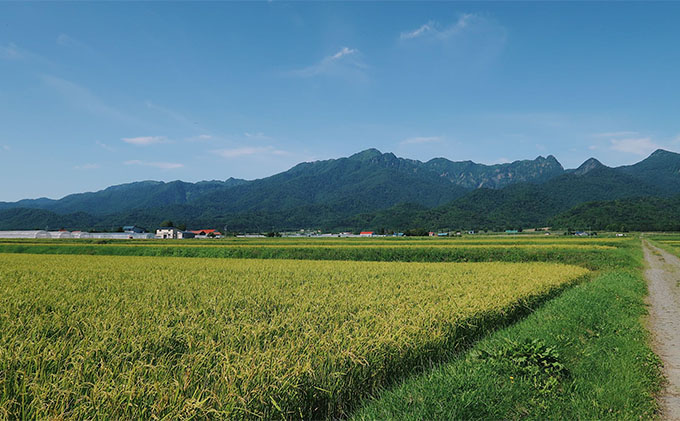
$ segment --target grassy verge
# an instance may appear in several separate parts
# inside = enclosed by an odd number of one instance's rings
[[[653,394],[658,390],[661,379],[658,360],[648,346],[648,334],[640,322],[646,311],[643,299],[646,293],[646,285],[640,272],[641,254],[639,249],[629,250],[632,258],[626,267],[601,271],[594,280],[570,289],[515,325],[495,333],[478,343],[469,351],[450,362],[422,375],[409,379],[397,387],[368,402],[353,417],[360,420],[387,419],[601,419],[606,418],[623,419],[654,418],[657,410]]]

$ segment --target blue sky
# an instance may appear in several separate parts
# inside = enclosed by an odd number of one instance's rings
[[[205,179],[258,178],[286,170],[298,162],[346,156],[370,147],[423,161],[434,157],[495,163],[552,154],[566,167],[576,167],[591,155],[612,166],[637,162],[657,148],[680,151],[680,3],[287,3],[253,3],[0,3],[0,178],[0,200],[60,196],[143,179],[196,181]]]

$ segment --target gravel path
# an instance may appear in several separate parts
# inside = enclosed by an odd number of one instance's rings
[[[649,327],[653,335],[653,349],[662,360],[664,367],[664,373],[668,381],[667,385],[659,398],[662,409],[662,419],[669,420],[680,420],[680,259],[673,255],[643,240],[644,255],[648,265],[645,275],[648,282],[649,294],[648,298],[649,308]]]

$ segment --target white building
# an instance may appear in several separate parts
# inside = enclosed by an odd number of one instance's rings
[[[156,230],[155,238],[164,239],[179,239],[194,238],[194,233],[182,231],[176,228],[170,227],[168,228],[164,228]]]

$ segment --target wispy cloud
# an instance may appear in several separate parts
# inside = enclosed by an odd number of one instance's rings
[[[358,50],[349,48],[347,47],[343,47],[342,49],[335,54],[328,58],[326,59],[329,60],[338,60],[340,59],[344,56],[355,54],[359,51]]]
[[[436,143],[440,143],[444,141],[444,138],[440,136],[430,136],[428,137],[414,137],[408,138],[400,142],[401,145],[415,144]]]
[[[633,154],[641,156],[646,156],[658,149],[662,146],[656,143],[649,137],[640,137],[638,138],[630,138],[610,139],[610,148],[615,151]]]
[[[172,169],[176,169],[183,168],[184,164],[179,163],[165,162],[154,162],[139,160],[130,160],[123,163],[126,165],[131,165],[151,167],[167,170]]]
[[[100,168],[100,165],[95,163],[85,163],[87,164],[78,165],[74,166],[74,169],[79,170],[89,170],[96,169]]]
[[[448,26],[443,26],[435,21],[429,21],[416,29],[400,33],[400,39],[405,40],[409,40],[429,36],[440,39],[445,39],[450,38],[462,32],[466,29],[477,23],[482,23],[486,22],[483,17],[473,14],[461,14],[457,21]]]
[[[434,30],[436,24],[434,21],[430,21],[416,29],[411,31],[402,32],[400,36],[401,39],[411,39],[419,37],[429,32]]]
[[[272,137],[266,135],[262,132],[245,132],[244,135],[247,138],[254,140],[272,140]]]
[[[51,61],[42,56],[24,48],[14,43],[10,42],[4,44],[0,44],[0,60],[4,60],[14,62],[29,62],[34,65],[37,65],[42,67],[55,65]]]
[[[129,124],[139,125],[140,123],[138,119],[119,110],[107,104],[101,99],[86,88],[73,82],[57,77],[50,75],[42,75],[41,79],[45,85],[52,89],[62,96],[66,101],[92,114],[106,118],[116,120]]]
[[[324,58],[320,61],[310,66],[300,69],[287,72],[290,76],[306,78],[322,75],[341,75],[347,73],[362,74],[367,68],[366,64],[361,60],[359,52],[356,48],[342,47],[340,50],[333,54]]]
[[[185,126],[193,128],[195,130],[204,130],[199,127],[199,123],[194,119],[187,116],[179,112],[163,106],[157,104],[150,101],[146,101],[145,105],[150,109],[160,113],[173,120]]]
[[[0,148],[1,149],[6,152],[9,152],[11,149],[12,148],[8,145],[2,145]]]
[[[96,141],[96,144],[103,149],[104,149],[110,152],[114,152],[115,150],[116,149],[102,142],[98,141]]]
[[[265,146],[263,147],[244,147],[229,149],[223,149],[213,150],[212,153],[225,158],[235,158],[239,157],[248,156],[278,155],[280,156],[289,155],[289,152],[282,150],[276,148],[272,146]]]
[[[126,143],[139,146],[146,146],[154,144],[164,143],[168,142],[167,138],[163,136],[140,136],[142,137],[122,138],[121,140]]]
[[[0,45],[0,59],[9,60],[19,60],[27,57],[28,53],[24,50],[20,49],[16,44],[12,43],[8,43],[4,45]]]
[[[644,157],[659,149],[675,150],[680,144],[680,136],[674,139],[664,138],[659,139],[647,134],[635,131],[613,131],[611,132],[604,132],[592,133],[590,137],[598,139],[594,144],[587,147],[591,150],[598,150],[602,151],[607,150]]]
[[[214,139],[214,136],[207,134],[202,134],[198,135],[186,138],[185,140],[189,142],[206,142],[210,141]]]
[[[64,33],[62,33],[57,36],[56,41],[57,45],[64,47],[77,48],[81,48],[85,47],[85,44],[78,40]]]

